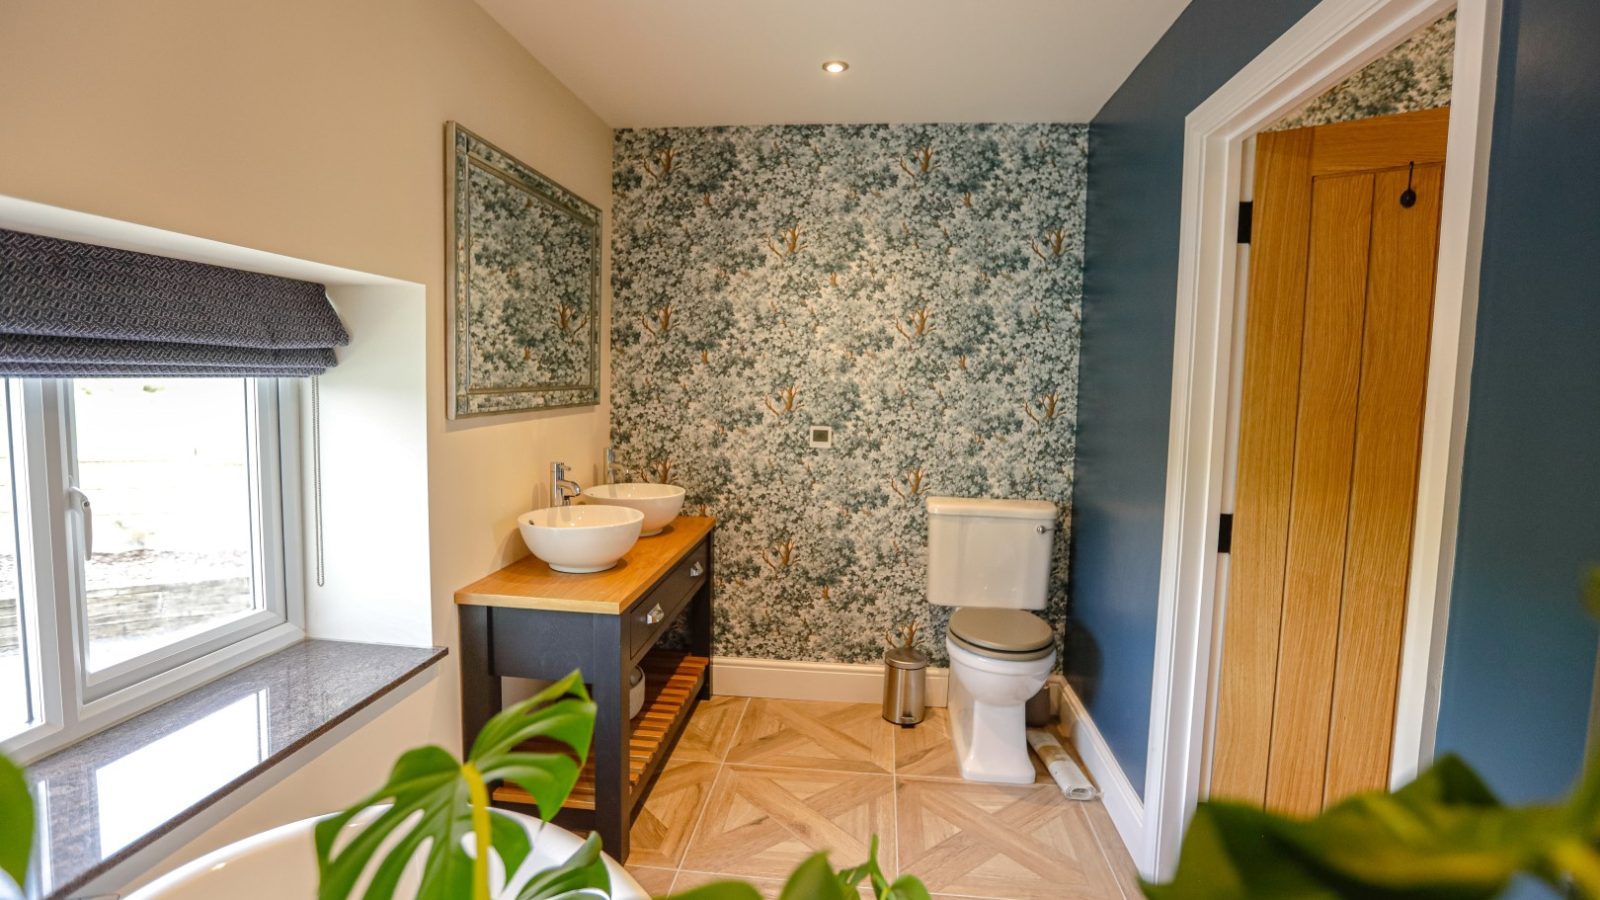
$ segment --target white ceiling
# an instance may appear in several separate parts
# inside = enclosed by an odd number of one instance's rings
[[[1089,121],[1187,4],[1189,0],[478,0],[509,32],[612,127],[820,123]],[[837,77],[821,72],[822,60],[849,60],[851,70]]]

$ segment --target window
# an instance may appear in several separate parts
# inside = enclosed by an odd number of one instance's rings
[[[244,378],[89,378],[4,381],[4,438],[0,444],[0,748],[29,759],[300,638],[299,583],[288,548],[298,546],[298,481],[285,431],[296,420],[295,382]]]
[[[27,626],[22,619],[21,594],[17,576],[18,541],[15,493],[12,475],[12,454],[10,446],[10,410],[8,402],[0,411],[0,425],[6,426],[5,436],[0,441],[0,740],[26,728],[33,717],[34,704],[26,648],[21,638]]]

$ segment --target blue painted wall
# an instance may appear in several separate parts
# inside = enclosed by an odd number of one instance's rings
[[[1577,583],[1583,564],[1600,560],[1600,252],[1600,91],[1600,7],[1591,0],[1506,0],[1478,332],[1439,741],[1440,749],[1463,753],[1508,797],[1524,798],[1562,791],[1579,763],[1595,660],[1596,630],[1578,607]],[[1164,494],[1184,116],[1315,4],[1306,0],[1269,4],[1232,0],[1195,0],[1091,124],[1088,212],[1068,673],[1136,788],[1144,779]]]
[[[1142,793],[1146,761],[1165,483],[1181,190],[1184,117],[1312,7],[1310,0],[1264,3],[1247,0],[1194,0],[1091,123],[1077,455],[1075,480],[1067,674],[1134,786]]]
[[[1503,22],[1479,309],[1455,572],[1438,736],[1439,750],[1460,752],[1509,800],[1547,797],[1565,791],[1582,762],[1598,630],[1579,605],[1578,581],[1583,567],[1600,564],[1600,252],[1600,5],[1593,0],[1507,0]]]

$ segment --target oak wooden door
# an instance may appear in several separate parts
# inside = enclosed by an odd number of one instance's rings
[[[1258,140],[1230,577],[1226,591],[1210,786],[1211,796],[1246,801],[1289,813],[1310,814],[1353,792],[1387,786],[1407,589],[1431,319],[1448,109],[1262,134]]]

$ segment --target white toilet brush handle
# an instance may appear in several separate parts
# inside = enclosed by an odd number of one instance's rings
[[[1028,729],[1026,733],[1028,742],[1067,798],[1073,800],[1094,800],[1100,793],[1052,733],[1043,729]]]

